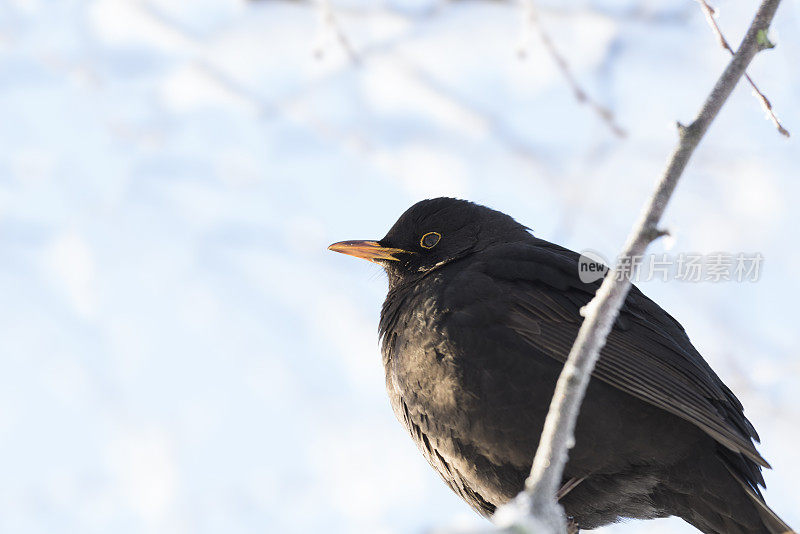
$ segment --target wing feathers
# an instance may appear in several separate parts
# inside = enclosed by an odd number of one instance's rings
[[[741,403],[722,382],[694,348],[678,322],[634,287],[628,297],[618,320],[607,341],[593,375],[609,384],[695,424],[732,451],[742,454],[760,466],[770,467],[757,451],[751,439],[759,439],[752,424],[743,416]],[[578,312],[592,297],[600,283],[584,284],[578,278],[578,254],[537,239],[540,246],[510,247],[504,260],[482,263],[481,269],[499,283],[508,285],[504,293],[515,298],[516,305],[508,315],[509,326],[539,351],[564,362],[577,334],[582,318]],[[763,483],[757,468],[753,465],[754,481]]]

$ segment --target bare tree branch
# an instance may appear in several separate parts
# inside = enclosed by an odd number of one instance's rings
[[[495,515],[496,523],[510,532],[535,532],[539,534],[563,534],[567,528],[563,510],[555,498],[560,487],[569,450],[574,442],[574,427],[590,376],[596,361],[630,288],[632,274],[619,260],[614,269],[608,273],[596,295],[582,312],[585,318],[559,378],[525,490]],[[684,170],[700,141],[757,52],[763,49],[767,31],[781,0],[763,0],[738,50],[716,83],[693,122],[687,126],[679,125],[679,141],[654,192],[627,241],[620,259],[640,257],[650,243],[663,233],[657,226]]]
[[[314,53],[316,57],[321,58],[324,54],[324,38],[326,34],[333,36],[336,41],[352,62],[357,65],[360,63],[360,57],[341,27],[334,13],[329,0],[317,0],[316,4],[319,14],[322,29],[320,42],[315,48]]]
[[[759,89],[749,75],[745,72],[744,76],[753,89],[755,97],[759,100],[768,116],[775,126],[780,134],[790,138],[790,133],[781,123],[777,117],[769,100]],[[714,8],[710,6],[706,0],[697,0],[701,7],[705,15],[709,25],[712,29],[717,37],[721,47],[726,50],[732,55],[735,53],[722,33],[715,17],[716,12]]]
[[[573,74],[568,63],[555,46],[552,40],[542,24],[538,14],[538,9],[534,0],[525,0],[524,4],[526,31],[520,50],[520,57],[524,58],[526,54],[526,48],[529,32],[536,31],[545,48],[556,64],[572,90],[577,101],[590,107],[606,124],[617,137],[626,137],[626,131],[616,123],[613,112],[608,108],[600,104],[590,97],[586,91],[582,88]]]

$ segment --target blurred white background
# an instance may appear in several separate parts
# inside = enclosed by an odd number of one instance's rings
[[[447,490],[394,419],[384,393],[376,326],[386,283],[378,267],[326,251],[327,244],[343,239],[380,238],[404,209],[421,198],[443,195],[467,198],[510,213],[544,239],[614,257],[675,142],[674,120],[690,121],[727,60],[693,0],[541,0],[541,19],[589,95],[612,110],[629,135],[619,140],[572,92],[539,40],[531,38],[524,60],[518,52],[525,33],[520,5],[500,1],[335,0],[332,11],[357,58],[348,55],[316,5],[304,2],[223,0],[4,0],[0,10],[0,533],[424,532],[431,528],[484,522]],[[743,401],[764,442],[761,450],[776,469],[766,474],[768,502],[792,525],[800,525],[799,461],[800,399],[798,348],[800,149],[778,135],[745,85],[739,86],[695,156],[666,216],[675,252],[761,252],[765,259],[758,283],[646,283],[642,288],[681,321],[700,350]],[[800,137],[800,2],[784,0],[771,34],[778,48],[758,55],[750,70],[788,128]],[[759,2],[718,0],[719,22],[731,42],[737,45]],[[693,532],[678,519],[610,526],[600,532]]]

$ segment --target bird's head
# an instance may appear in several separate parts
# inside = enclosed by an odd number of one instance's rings
[[[418,202],[406,210],[383,238],[377,241],[368,240],[358,241],[342,241],[329,246],[330,250],[369,260],[382,266],[389,276],[390,286],[418,278],[435,269],[493,244],[523,240],[529,237],[528,229],[509,216],[486,207],[459,199],[442,197]]]

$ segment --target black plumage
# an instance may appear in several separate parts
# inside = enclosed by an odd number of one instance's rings
[[[584,283],[578,278],[578,254],[533,236],[528,229],[504,214],[463,200],[440,198],[419,202],[406,211],[381,241],[353,241],[334,244],[331,249],[380,263],[388,273],[389,291],[381,313],[380,328],[387,389],[395,414],[444,481],[478,512],[486,516],[519,492],[529,471],[557,378],[582,321],[579,310],[592,298],[600,282]],[[760,467],[769,467],[752,444],[759,436],[742,411],[742,405],[697,352],[679,323],[633,286],[598,361],[577,422],[575,444],[566,467],[560,501],[579,528],[591,529],[623,518],[653,518],[677,515],[705,533],[748,534],[785,532],[791,530],[766,505],[758,488],[764,485]]]

